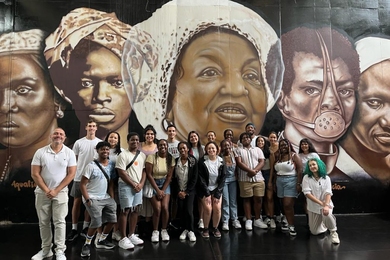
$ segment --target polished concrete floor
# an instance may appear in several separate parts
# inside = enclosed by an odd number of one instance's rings
[[[390,214],[372,214],[368,215],[336,215],[341,243],[333,246],[330,241],[329,234],[312,237],[306,227],[306,220],[304,216],[296,216],[296,222],[297,236],[293,238],[281,231],[279,226],[274,230],[264,230],[256,228],[252,231],[238,230],[222,231],[222,238],[218,239],[212,237],[204,240],[197,231],[197,242],[192,243],[187,240],[183,242],[178,239],[179,231],[173,229],[169,230],[171,241],[167,243],[161,242],[154,244],[150,243],[150,237],[142,237],[146,243],[141,247],[137,247],[132,251],[124,250],[117,247],[113,250],[92,249],[90,259],[187,259],[257,259],[266,260],[281,259],[296,260],[307,259],[370,260],[384,260],[390,259]],[[40,248],[40,238],[37,224],[16,224],[8,226],[0,226],[0,259],[5,260],[30,259]],[[68,259],[81,259],[80,255],[83,239],[79,238],[72,243],[67,245],[66,255]]]

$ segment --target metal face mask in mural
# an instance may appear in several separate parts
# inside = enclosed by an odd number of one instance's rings
[[[313,123],[306,122],[289,116],[285,114],[284,116],[291,119],[292,121],[309,128],[314,129],[314,132],[319,136],[325,138],[334,138],[340,136],[344,133],[348,126],[344,119],[345,114],[342,102],[338,94],[334,74],[334,69],[332,65],[332,61],[329,56],[329,53],[323,38],[317,30],[316,33],[320,44],[323,60],[323,86],[321,91],[320,102],[318,103],[316,117]],[[326,92],[328,88],[332,89],[333,94],[337,101],[337,105],[333,110],[329,110],[323,103]]]

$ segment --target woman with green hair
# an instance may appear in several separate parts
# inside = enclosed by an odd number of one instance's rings
[[[310,231],[314,236],[325,232],[329,229],[331,237],[331,242],[334,244],[339,244],[340,242],[337,232],[336,219],[333,213],[334,204],[331,200],[332,192],[332,185],[326,169],[325,163],[321,160],[317,158],[313,158],[308,160],[304,173],[305,173],[302,184],[302,190],[307,199],[307,208],[309,220],[309,225]]]

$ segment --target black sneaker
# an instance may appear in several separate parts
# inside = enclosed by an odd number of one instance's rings
[[[97,241],[96,248],[101,249],[113,249],[115,246],[116,245],[110,242],[106,240],[108,239],[106,239],[98,242]]]
[[[90,256],[91,246],[90,244],[84,244],[81,251],[81,257],[88,257]]]
[[[83,229],[80,233],[81,236],[85,238],[87,237],[88,229],[88,227],[87,227]]]
[[[68,236],[67,236],[66,240],[67,242],[71,242],[75,240],[78,236],[79,235],[77,231],[78,230],[72,229]]]

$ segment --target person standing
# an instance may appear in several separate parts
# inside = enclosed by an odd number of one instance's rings
[[[114,184],[113,180],[116,176],[115,169],[115,163],[109,160],[110,148],[110,143],[104,141],[97,144],[96,148],[98,155],[98,159],[92,161],[86,166],[81,179],[80,186],[83,202],[91,218],[91,223],[87,231],[85,244],[82,246],[81,256],[84,257],[90,256],[91,242],[97,229],[102,226],[102,219],[107,223],[104,227],[102,234],[98,233],[95,239],[96,248],[107,249],[111,249],[116,246],[106,239],[113,226],[117,222],[116,211],[116,203],[114,199]]]
[[[37,186],[35,190],[35,205],[39,221],[40,235],[42,241],[41,250],[30,259],[35,260],[43,259],[54,255],[51,249],[53,238],[51,228],[51,219],[53,219],[54,229],[54,243],[56,246],[56,259],[61,260],[66,259],[65,253],[66,247],[65,243],[66,227],[66,223],[65,218],[68,213],[68,185],[74,177],[76,170],[76,158],[74,152],[63,144],[66,137],[64,130],[60,128],[56,128],[51,135],[51,144],[37,150],[34,155],[31,165],[31,175]]]
[[[96,137],[97,125],[94,120],[89,120],[85,128],[87,132],[86,136],[76,141],[73,147],[73,150],[76,156],[77,160],[77,169],[72,188],[70,195],[74,197],[73,205],[72,210],[72,229],[70,233],[67,238],[67,241],[71,242],[78,237],[77,226],[80,213],[80,209],[82,200],[82,195],[80,189],[80,182],[86,165],[90,163],[93,159],[97,157],[95,148],[98,142],[103,141]],[[81,233],[82,236],[86,236],[86,233],[89,225],[89,221],[90,217],[87,211],[85,211],[84,221],[83,225],[83,229]]]
[[[132,132],[127,135],[128,149],[123,151],[117,158],[116,166],[119,176],[118,186],[121,211],[119,218],[119,229],[121,236],[118,246],[124,249],[130,249],[134,248],[134,245],[141,245],[145,242],[139,238],[135,233],[135,229],[137,224],[140,207],[142,205],[143,197],[143,191],[142,193],[146,178],[145,168],[146,155],[138,150],[139,142],[139,134]],[[126,226],[128,220],[128,224],[129,236],[126,236],[127,224]]]
[[[264,165],[264,155],[261,149],[257,147],[251,146],[252,138],[248,131],[240,134],[240,141],[243,147],[242,148],[238,147],[235,151],[235,157],[238,168],[238,178],[240,191],[240,195],[243,199],[244,212],[246,217],[245,226],[245,230],[252,230],[252,214],[251,199],[253,196],[254,205],[253,205],[255,216],[254,226],[265,229],[269,227],[263,222],[261,218],[262,198],[264,197],[265,189],[265,185],[263,176],[261,170]]]
[[[180,154],[178,148],[179,141],[176,138],[176,129],[175,125],[171,124],[167,126],[167,133],[168,139],[167,137],[168,147],[168,151],[175,159],[179,158]]]

